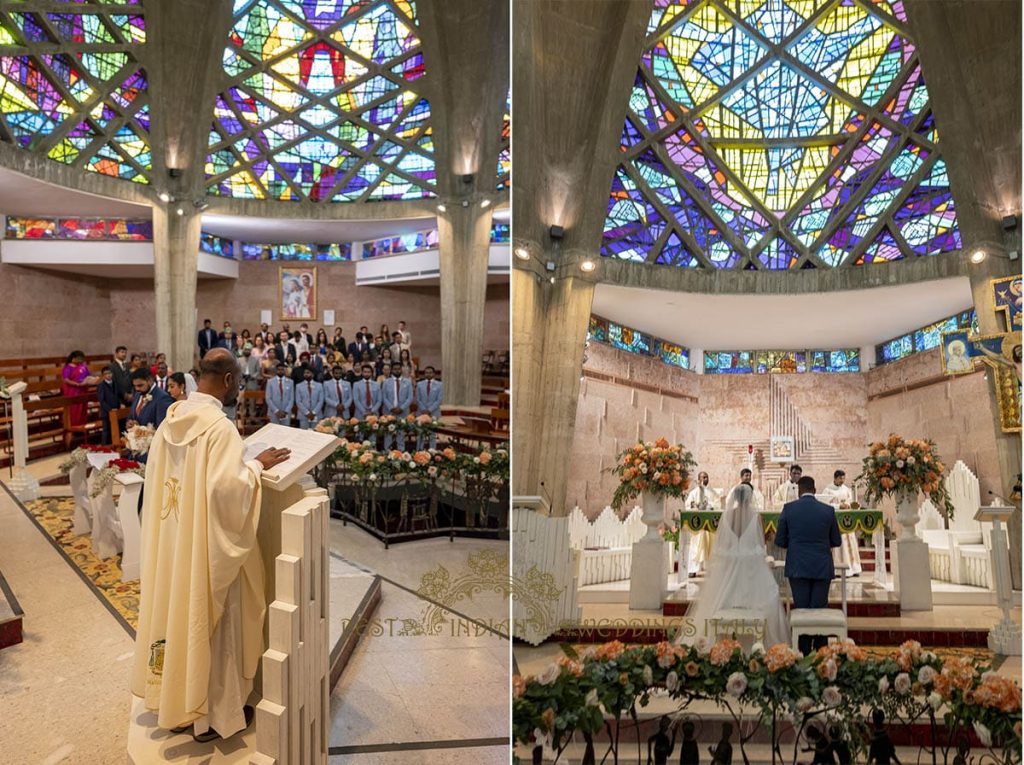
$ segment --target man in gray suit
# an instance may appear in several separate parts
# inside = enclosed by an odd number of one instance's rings
[[[834,566],[831,549],[841,545],[841,536],[833,508],[815,499],[816,488],[812,476],[802,476],[797,483],[800,498],[785,505],[779,518],[775,544],[786,549],[785,575],[789,580],[793,597],[793,607],[799,609],[827,607],[830,583],[834,576]],[[812,650],[827,644],[827,636],[800,636],[798,649],[806,655]]]

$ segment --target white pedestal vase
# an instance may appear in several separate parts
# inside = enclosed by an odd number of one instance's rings
[[[138,511],[139,498],[144,484],[144,479],[131,471],[117,475],[114,479],[123,487],[117,503],[117,512],[121,527],[123,550],[121,565],[122,572],[121,581],[125,582],[140,579],[140,569],[141,527]]]
[[[74,466],[68,473],[71,491],[75,503],[73,532],[77,535],[85,535],[90,533],[92,529],[92,516],[91,503],[88,494],[87,479],[88,463],[81,463]]]
[[[641,498],[642,512],[641,520],[648,527],[645,536],[632,545],[632,552],[630,576],[629,606],[630,610],[656,610],[660,611],[668,590],[666,573],[667,565],[666,557],[669,547],[664,541],[659,530],[665,523],[665,499],[663,495],[643,494]]]
[[[91,539],[93,551],[97,558],[104,559],[112,557],[122,550],[121,540],[120,525],[112,492],[112,483],[97,496],[91,499],[93,511],[92,535]]]
[[[895,585],[899,595],[901,611],[929,611],[933,609],[928,545],[916,533],[915,527],[920,518],[917,511],[915,494],[904,493],[896,496],[897,512],[897,519],[903,528],[900,538],[896,540],[893,551],[893,569]]]

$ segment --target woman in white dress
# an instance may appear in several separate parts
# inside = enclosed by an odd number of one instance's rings
[[[703,638],[713,643],[715,639],[713,625],[708,623],[721,611],[727,609],[745,609],[760,612],[766,623],[763,642],[766,647],[779,643],[789,643],[789,631],[777,584],[766,562],[766,552],[760,516],[754,507],[753,490],[749,485],[739,484],[730,493],[714,539],[706,576],[696,599],[687,611],[687,619],[695,629],[684,629],[678,642],[692,644]]]

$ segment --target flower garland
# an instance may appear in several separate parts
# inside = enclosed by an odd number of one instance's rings
[[[654,645],[628,647],[617,641],[587,648],[579,653],[565,646],[566,655],[535,677],[513,676],[513,732],[517,743],[561,748],[577,730],[589,736],[606,727],[606,714],[619,720],[624,712],[635,714],[637,703],[645,707],[653,693],[663,692],[684,703],[694,699],[707,699],[731,711],[736,702],[758,709],[766,725],[782,716],[800,728],[816,715],[845,724],[856,749],[865,745],[862,727],[872,708],[881,708],[889,719],[913,720],[945,710],[938,722],[955,733],[970,722],[983,744],[1003,754],[1003,762],[1019,761],[1021,742],[1021,689],[1017,683],[978,666],[969,658],[953,657],[943,661],[914,641],[908,641],[887,658],[872,658],[849,638],[826,647],[805,658],[785,643],[765,648],[758,644],[746,655],[737,641],[724,639],[712,644],[702,639],[693,647],[664,642]]]
[[[333,457],[334,466],[341,468],[360,483],[379,483],[390,480],[413,479],[429,484],[441,478],[464,479],[471,477],[497,484],[507,483],[509,474],[509,458],[507,450],[485,448],[474,454],[458,452],[450,446],[445,448],[413,451],[379,451],[370,441],[358,442],[343,438]]]
[[[364,420],[353,418],[330,417],[320,420],[314,429],[320,432],[330,433],[357,441],[375,440],[378,435],[387,433],[394,434],[402,433],[413,437],[428,436],[440,427],[439,421],[427,414],[419,415],[411,414],[404,418],[397,418],[391,415],[370,415]]]
[[[866,488],[864,499],[869,503],[879,500],[884,496],[924,493],[940,511],[944,511],[948,518],[953,519],[954,508],[942,478],[945,467],[938,455],[933,440],[906,439],[896,434],[890,434],[888,440],[875,442],[869,445],[869,455],[864,458],[862,473],[855,479],[864,483]]]
[[[61,473],[67,474],[78,465],[88,462],[88,453],[102,453],[119,454],[116,449],[109,447],[86,444],[73,450],[66,460],[61,463],[58,468]]]
[[[133,472],[141,477],[145,477],[145,465],[134,460],[120,459],[113,459],[108,462],[107,466],[96,472],[92,479],[92,487],[89,493],[90,498],[95,498],[101,495],[111,485],[118,474],[129,472]]]
[[[666,439],[661,438],[654,442],[639,442],[618,454],[616,464],[604,470],[620,477],[620,482],[611,501],[612,509],[619,510],[629,501],[644,493],[680,498],[689,487],[689,471],[697,465],[691,453],[681,445],[671,446]]]

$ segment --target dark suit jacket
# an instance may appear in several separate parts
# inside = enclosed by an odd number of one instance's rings
[[[110,411],[120,408],[121,402],[116,386],[113,380],[109,384],[101,380],[97,387],[97,394],[100,405],[101,412],[105,421]]]
[[[111,360],[111,365],[113,372],[113,377],[114,387],[119,400],[119,405],[126,402],[134,395],[134,390],[131,381],[131,374],[126,363],[123,371],[116,361]]]
[[[298,351],[295,345],[291,341],[283,345],[279,342],[274,345],[276,357],[278,362],[285,362],[289,351],[291,351],[297,360]]]
[[[355,342],[349,343],[347,355],[354,355],[356,362],[361,362],[365,346]]]
[[[168,393],[154,386],[147,395],[151,395],[152,399],[142,407],[141,411],[137,412],[137,408],[140,398],[137,392],[133,398],[129,418],[134,420],[141,425],[151,425],[157,429],[165,418],[167,409],[175,401]]]
[[[830,548],[841,546],[841,536],[833,508],[815,499],[812,495],[808,494],[785,505],[779,519],[775,540],[775,544],[787,550],[785,565],[785,576],[791,578],[804,578],[827,580],[834,578],[834,564]]]
[[[212,328],[200,330],[198,334],[198,345],[201,358],[212,348],[217,346],[218,338],[218,332]]]

